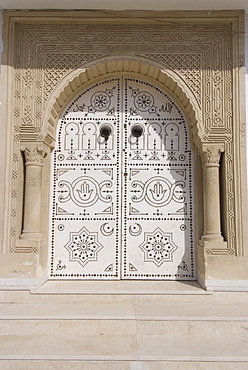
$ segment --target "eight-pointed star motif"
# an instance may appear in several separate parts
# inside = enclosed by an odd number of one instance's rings
[[[176,250],[178,248],[173,241],[172,232],[163,232],[160,228],[156,228],[153,232],[146,232],[144,237],[144,241],[139,247],[144,253],[144,262],[151,262],[155,263],[159,267],[165,262],[173,262],[173,254]]]
[[[79,232],[70,232],[70,239],[65,247],[69,252],[69,261],[76,261],[80,263],[84,267],[88,262],[93,261],[97,261],[99,251],[104,247],[98,242],[97,232],[89,232],[87,228],[84,225]]]

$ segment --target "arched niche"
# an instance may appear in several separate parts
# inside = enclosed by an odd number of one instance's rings
[[[219,196],[219,164],[220,154],[224,151],[224,147],[223,143],[213,143],[210,145],[204,141],[204,129],[201,117],[202,113],[201,108],[193,92],[181,77],[173,71],[150,60],[143,58],[135,58],[131,59],[120,56],[115,58],[107,58],[95,61],[81,67],[68,74],[55,88],[47,102],[43,118],[44,125],[42,129],[45,147],[49,146],[53,149],[58,120],[67,104],[82,90],[96,81],[108,77],[115,76],[121,73],[148,79],[161,87],[171,95],[178,103],[184,112],[188,122],[192,148],[195,148],[201,156],[201,160],[197,157],[196,170],[198,174],[196,181],[196,205],[196,217],[197,221],[196,245],[201,238],[199,245],[205,247],[206,243],[210,248],[217,245],[217,248],[225,250],[226,244],[221,236],[220,223]],[[50,244],[46,242],[40,254],[40,262],[43,271],[47,269],[48,264],[47,259],[47,246]],[[202,248],[198,249],[197,264],[197,271],[204,277],[204,261]],[[50,182],[49,172],[50,168],[50,156],[48,155],[46,161],[45,177],[46,182]],[[49,206],[42,210],[42,219],[47,219]],[[29,199],[29,194],[25,194],[25,203],[31,204],[33,199]],[[34,222],[32,212],[26,216],[24,212],[24,225],[26,217]],[[47,227],[43,236],[47,241]],[[40,153],[43,149],[39,147]],[[203,166],[203,172],[201,166],[201,161]],[[43,189],[39,189],[42,194]],[[31,232],[32,237],[35,234]],[[209,203],[210,198],[213,200]],[[212,211],[214,206],[215,212]],[[210,178],[214,180],[209,181]]]

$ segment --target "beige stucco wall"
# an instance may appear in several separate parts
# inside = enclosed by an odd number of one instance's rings
[[[239,282],[235,284],[239,284],[245,286],[247,279],[247,259],[244,259],[243,252],[239,252],[240,264],[239,264],[237,259],[235,260],[236,266],[234,269],[233,257],[229,256],[220,256],[212,255],[206,256],[202,255],[199,263],[207,272],[207,280],[213,280],[216,282],[212,285],[218,286],[222,283],[227,281],[226,285],[231,284],[230,281]],[[26,279],[35,279],[37,275],[36,264],[37,256],[33,255],[28,256],[24,254],[20,255],[16,253],[10,256],[6,254],[2,257],[1,264],[2,265],[1,274],[3,280],[5,275],[8,280],[10,276],[10,270],[9,266],[11,260],[13,265],[14,266],[22,266],[18,274],[19,284]],[[5,189],[8,189],[7,178],[4,176],[6,169],[5,153],[7,153],[8,149],[3,151],[1,158],[2,162],[1,163],[3,175],[0,179],[4,179],[5,183],[1,183],[2,189],[1,194],[3,194],[3,201],[0,206],[4,207],[7,206],[6,202],[8,202],[8,196],[6,196]],[[1,147],[4,148],[6,141],[6,137],[11,134],[11,127],[3,120],[1,123],[1,130],[2,134],[0,140],[2,140]],[[6,226],[8,223],[8,215],[4,214],[2,226],[2,235],[4,235]],[[49,155],[45,160],[44,166],[49,168]],[[7,104],[4,99],[7,99],[7,94],[3,94],[3,105]],[[6,252],[8,247],[3,242],[3,251]],[[199,269],[199,275],[204,276],[205,272]],[[45,171],[45,175],[43,181],[47,178],[48,171]],[[221,272],[219,268],[220,263],[222,267]],[[35,282],[35,280],[30,280],[30,283]],[[11,279],[17,272],[11,275]],[[246,74],[246,80],[248,80],[248,76]],[[23,176],[20,172],[19,177]],[[41,259],[45,259],[44,255]]]

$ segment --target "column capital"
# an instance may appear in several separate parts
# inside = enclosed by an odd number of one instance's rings
[[[23,143],[20,148],[24,153],[26,165],[30,164],[37,165],[41,165],[43,164],[43,160],[46,156],[48,152],[48,148],[42,143]]]
[[[219,166],[220,156],[223,151],[224,153],[224,144],[214,144],[206,143],[208,144],[203,143],[199,149],[199,153],[201,157],[203,167],[204,166]]]

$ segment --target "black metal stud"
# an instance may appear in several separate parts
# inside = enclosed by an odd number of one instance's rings
[[[104,125],[100,128],[100,135],[106,139],[107,140],[110,135],[112,131],[111,126],[106,124]]]
[[[131,132],[133,136],[138,138],[139,137],[143,134],[143,129],[141,125],[135,125],[131,128]]]

